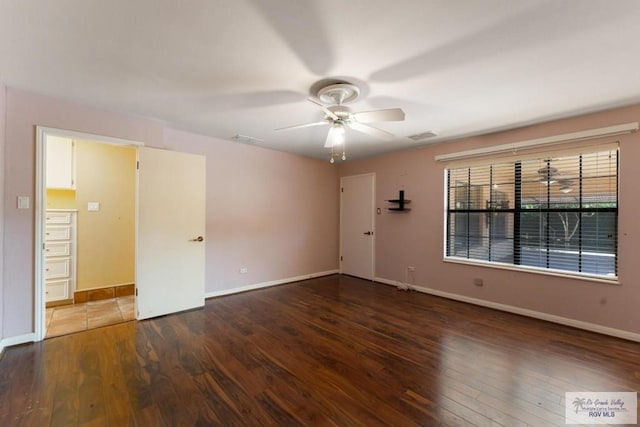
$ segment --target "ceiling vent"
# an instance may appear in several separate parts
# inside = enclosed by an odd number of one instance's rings
[[[414,141],[419,141],[437,136],[434,132],[430,131],[425,131],[427,132],[424,132],[408,136],[408,138]]]
[[[264,140],[257,138],[249,136],[239,134],[235,134],[231,139],[237,142],[245,143],[246,144],[254,144],[264,142]]]

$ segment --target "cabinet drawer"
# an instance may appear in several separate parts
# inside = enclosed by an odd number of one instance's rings
[[[71,224],[71,212],[54,212],[46,211],[46,224]]]
[[[66,240],[70,240],[71,236],[71,230],[70,226],[47,226],[45,230],[45,241]]]
[[[45,243],[45,256],[47,257],[70,256],[71,252],[71,242],[64,242],[49,242]]]
[[[56,280],[52,281],[46,281],[46,301],[52,301],[65,299],[69,299],[69,280]]]
[[[46,259],[45,266],[45,277],[48,281],[48,279],[62,278],[66,278],[70,277],[70,258],[53,258],[51,259]]]

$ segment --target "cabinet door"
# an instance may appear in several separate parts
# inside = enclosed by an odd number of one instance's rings
[[[47,242],[52,241],[66,240],[70,240],[71,236],[71,228],[68,226],[47,226],[45,229],[45,238]]]
[[[67,257],[71,255],[71,242],[45,242],[45,256],[49,258],[52,257],[66,256]]]
[[[53,281],[47,281],[46,286],[46,302],[60,300],[69,298],[69,280],[55,280]]]
[[[46,143],[46,187],[58,189],[74,189],[74,177],[75,173],[74,168],[74,149],[72,139],[48,136]]]
[[[70,258],[53,258],[51,259],[47,259],[45,263],[45,279],[68,278],[70,275]]]
[[[71,225],[71,212],[63,212],[47,211],[46,216],[46,224],[58,224]]]

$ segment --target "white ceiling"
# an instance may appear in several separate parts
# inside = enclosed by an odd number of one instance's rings
[[[275,133],[276,128],[322,120],[322,110],[305,100],[318,80],[340,79],[359,85],[362,96],[349,106],[356,111],[400,107],[406,112],[406,121],[373,124],[398,136],[392,141],[377,140],[349,129],[347,133],[347,155],[352,159],[576,114],[640,102],[640,0],[321,0],[47,0],[0,0],[0,80],[6,85],[121,112],[159,119],[174,127],[224,139],[240,134],[262,139],[262,146],[325,159],[330,155],[324,147],[327,125]],[[439,136],[417,143],[406,136],[429,130]]]

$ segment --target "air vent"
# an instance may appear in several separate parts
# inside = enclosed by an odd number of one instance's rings
[[[245,143],[246,144],[254,144],[264,142],[264,140],[257,138],[249,136],[239,134],[235,134],[231,139],[237,142]]]
[[[408,136],[408,138],[413,140],[415,141],[419,141],[437,136],[434,132],[430,131],[425,131],[427,132],[424,132]]]

